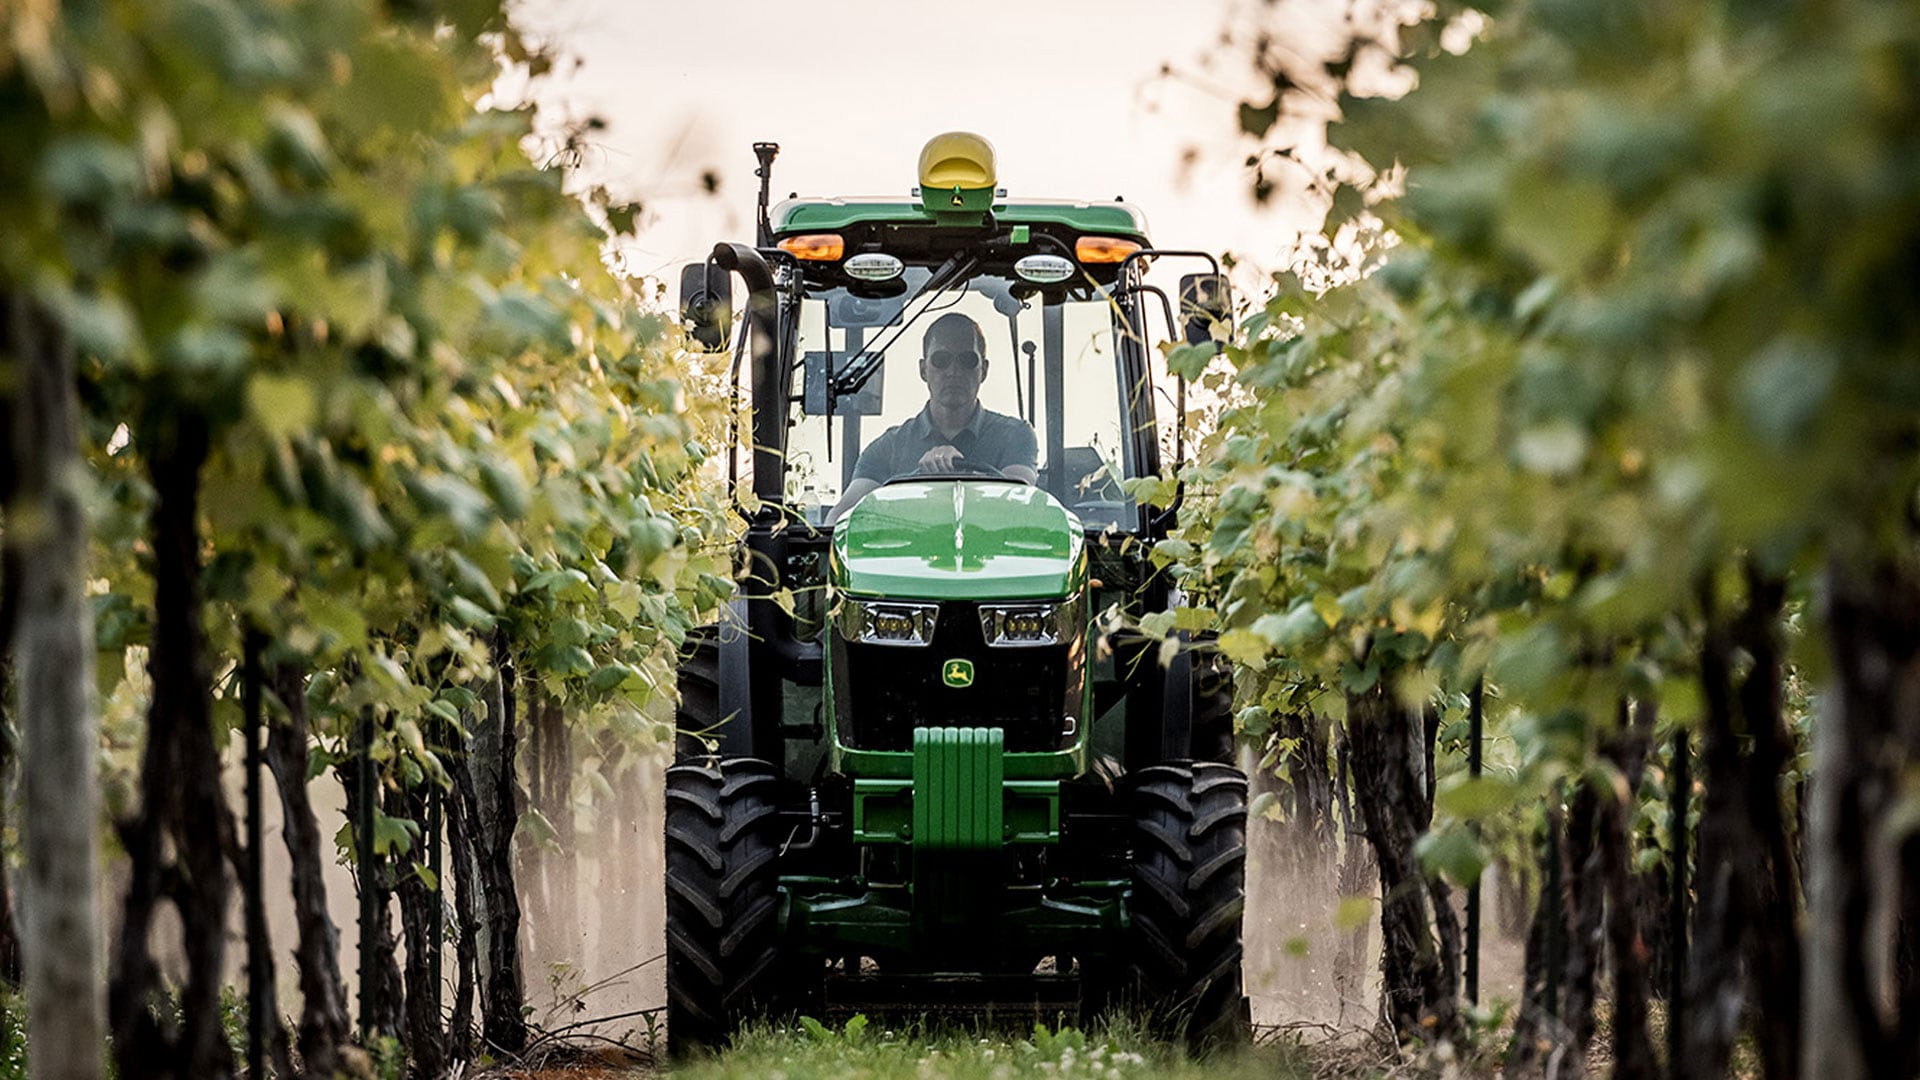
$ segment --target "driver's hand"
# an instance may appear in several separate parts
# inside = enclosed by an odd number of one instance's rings
[[[929,471],[945,471],[954,468],[956,463],[963,458],[962,452],[952,445],[943,445],[930,450],[923,455],[919,462],[919,469]]]

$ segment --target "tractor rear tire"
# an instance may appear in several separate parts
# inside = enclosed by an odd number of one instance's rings
[[[1195,1052],[1247,1042],[1251,1034],[1242,973],[1247,780],[1237,767],[1211,762],[1158,764],[1135,773],[1129,793],[1133,835],[1131,921],[1134,976],[1150,1026],[1170,1037],[1182,1034]]]
[[[775,796],[779,775],[774,766],[758,759],[732,758],[680,764],[668,768],[665,798],[667,1039],[670,1054],[677,1058],[699,1049],[720,1047],[746,1019],[772,1009],[779,957],[777,925],[778,898],[776,864],[779,851]]]

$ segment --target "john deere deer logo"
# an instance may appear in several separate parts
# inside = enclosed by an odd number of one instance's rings
[[[970,686],[974,680],[974,666],[970,660],[955,658],[944,663],[942,676],[945,686],[961,688]]]

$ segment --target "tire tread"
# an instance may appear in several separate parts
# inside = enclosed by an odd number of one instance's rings
[[[776,790],[779,775],[770,763],[750,758],[686,760],[667,769],[665,884],[668,1000],[667,1036],[669,1052],[675,1057],[724,1044],[742,1021],[772,1005],[773,981],[768,976],[778,965]]]
[[[1247,783],[1237,767],[1211,762],[1154,765],[1134,773],[1128,802],[1134,819],[1132,921],[1135,947],[1133,979],[1145,998],[1150,1022],[1168,1036],[1182,1035],[1196,1052],[1249,1039],[1242,976]]]

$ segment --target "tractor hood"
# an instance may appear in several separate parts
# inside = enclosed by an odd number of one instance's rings
[[[1005,481],[939,480],[892,483],[881,487],[853,507],[835,529],[832,546],[834,583],[849,594],[917,599],[1036,599],[1068,596],[1084,586],[1086,577],[1082,523],[1040,488]]]

